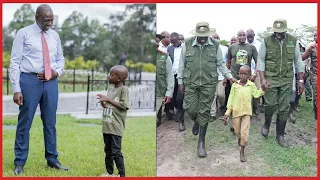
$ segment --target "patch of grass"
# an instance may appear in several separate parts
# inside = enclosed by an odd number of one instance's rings
[[[18,119],[17,121],[18,116],[5,116],[7,117],[3,117],[2,124],[5,125],[17,125],[17,123]]]
[[[312,142],[312,139],[317,139],[317,124],[314,117],[312,102],[306,102],[304,98],[301,98],[300,102],[301,110],[297,115],[296,124],[292,124],[289,120],[287,122],[285,139],[293,146],[289,148],[283,148],[279,146],[276,140],[275,125],[271,125],[269,136],[268,138],[264,138],[261,134],[260,128],[262,123],[255,119],[252,119],[249,135],[249,144],[246,149],[246,153],[248,161],[245,163],[255,163],[255,161],[259,161],[258,166],[250,165],[250,171],[242,171],[231,166],[229,166],[225,175],[248,176],[317,176],[317,144]],[[222,121],[217,120],[214,122],[209,124],[206,137],[206,146],[207,150],[213,147],[223,151],[228,151],[236,146],[237,146],[237,139],[230,130],[232,121],[229,121],[229,125],[224,126]],[[196,145],[198,141],[198,136],[195,136],[188,132],[186,135],[185,143],[192,143]],[[299,139],[298,134],[307,135],[304,140]]]
[[[62,93],[73,92],[73,82],[72,83],[73,77],[72,78],[72,79],[67,79],[64,77],[65,78],[60,80],[63,81],[63,80],[66,82],[59,82],[58,84],[59,92]],[[9,95],[13,95],[12,84],[11,86],[10,80],[8,84],[6,78],[2,80],[2,89],[3,87],[2,94],[2,95]],[[74,92],[87,92],[87,77],[86,77],[80,81],[85,82],[83,83],[76,83],[74,87],[75,91]],[[94,90],[98,89],[97,88],[101,89],[105,89],[105,86],[100,86],[94,85]],[[105,77],[96,76],[95,79],[98,80],[104,80],[107,78]],[[80,78],[76,76],[76,80],[78,81],[82,78]],[[7,94],[7,84],[10,92]],[[91,85],[90,87],[90,92],[91,90]],[[67,83],[68,82],[70,83]]]
[[[23,176],[98,176],[106,172],[104,162],[105,155],[104,150],[104,146],[101,126],[92,126],[82,127],[77,123],[96,123],[100,120],[77,120],[67,115],[58,115],[57,120],[57,144],[59,155],[58,157],[61,164],[70,168],[70,172],[59,171],[46,167],[46,161],[44,157],[43,129],[41,120],[39,116],[35,117],[30,133],[30,146],[28,159],[24,169]],[[128,118],[126,122],[126,129],[123,136],[122,143],[122,148],[127,176],[156,176],[156,129],[154,117],[140,117],[138,118]],[[15,130],[3,130],[3,176],[13,176],[14,161],[14,151],[13,151],[15,135]],[[13,119],[4,117],[4,124],[13,121]],[[117,172],[115,166],[115,174]]]
[[[268,138],[261,137],[260,128],[257,124],[253,124],[250,130],[252,129],[250,136],[252,143],[252,148],[255,153],[255,157],[262,157],[269,166],[269,168],[263,170],[266,175],[275,176],[317,176],[317,153],[316,144],[296,144],[289,148],[283,148],[279,146],[276,140],[275,133],[270,133]],[[301,110],[297,117],[296,123],[294,126],[288,119],[286,128],[287,136],[285,136],[288,142],[292,142],[292,139],[297,139],[294,133],[298,132],[302,133],[309,133],[311,138],[317,138],[317,134],[316,127],[317,125],[313,115],[312,104],[311,102],[307,102],[301,98],[300,105]],[[288,137],[290,134],[290,140],[288,141]],[[290,129],[290,132],[287,130]]]
[[[92,124],[102,125],[102,121],[98,119],[92,120],[94,119],[87,120],[89,119],[76,119],[75,121],[76,123],[80,123],[87,124],[85,123]]]

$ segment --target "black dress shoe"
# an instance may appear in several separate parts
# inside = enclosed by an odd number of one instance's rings
[[[48,163],[47,165],[52,168],[59,169],[57,170],[62,170],[69,171],[69,168],[65,167],[64,167],[59,163]]]
[[[23,167],[25,166],[20,165],[16,165],[14,169],[14,175],[20,175],[23,171]]]

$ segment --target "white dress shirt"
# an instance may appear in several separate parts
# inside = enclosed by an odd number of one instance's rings
[[[172,71],[173,75],[176,75],[178,72],[179,63],[181,54],[181,52],[183,44],[182,44],[178,47],[174,47],[174,60],[172,68]]]
[[[261,44],[261,42],[254,40],[252,43],[246,42],[253,45],[256,47],[258,54],[259,57],[259,52]],[[251,64],[251,72],[253,75],[255,68],[255,63],[253,58],[252,57]]]
[[[226,63],[228,49],[229,48],[223,45],[219,45],[220,48],[222,53],[224,62]],[[220,71],[219,70],[218,68],[217,70],[219,77],[218,75],[218,79],[219,81],[224,79],[224,77]]]

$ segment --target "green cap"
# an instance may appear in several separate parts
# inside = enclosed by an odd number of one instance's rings
[[[214,28],[210,28],[209,24],[206,22],[199,22],[198,24],[197,22],[196,28],[190,32],[191,34],[201,37],[207,37],[213,35],[216,31],[216,29]]]
[[[283,19],[279,19],[275,20],[273,24],[273,29],[272,27],[271,31],[279,33],[282,33],[288,31],[287,25],[287,21]]]

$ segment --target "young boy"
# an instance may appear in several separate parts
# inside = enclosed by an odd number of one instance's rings
[[[127,110],[129,109],[129,97],[128,88],[123,85],[124,82],[128,76],[128,71],[126,67],[121,65],[115,65],[110,70],[109,83],[114,85],[114,88],[110,89],[106,94],[106,96],[99,94],[97,95],[103,108],[103,117],[102,115],[103,123],[103,135],[105,146],[104,150],[106,154],[105,161],[106,169],[108,174],[105,176],[113,176],[114,169],[113,166],[113,160],[117,167],[120,177],[125,177],[125,169],[124,162],[121,150],[121,145],[122,135],[125,128],[125,122],[127,114]]]
[[[261,90],[258,90],[255,85],[252,81],[248,80],[251,74],[250,66],[244,65],[240,67],[239,73],[240,79],[237,83],[233,83],[229,97],[227,105],[227,110],[224,117],[225,125],[227,125],[230,114],[232,113],[233,126],[235,135],[238,137],[238,145],[241,146],[240,155],[240,161],[245,163],[246,159],[244,153],[245,146],[247,146],[250,125],[250,121],[252,114],[252,97],[257,98],[261,97],[265,93]]]

